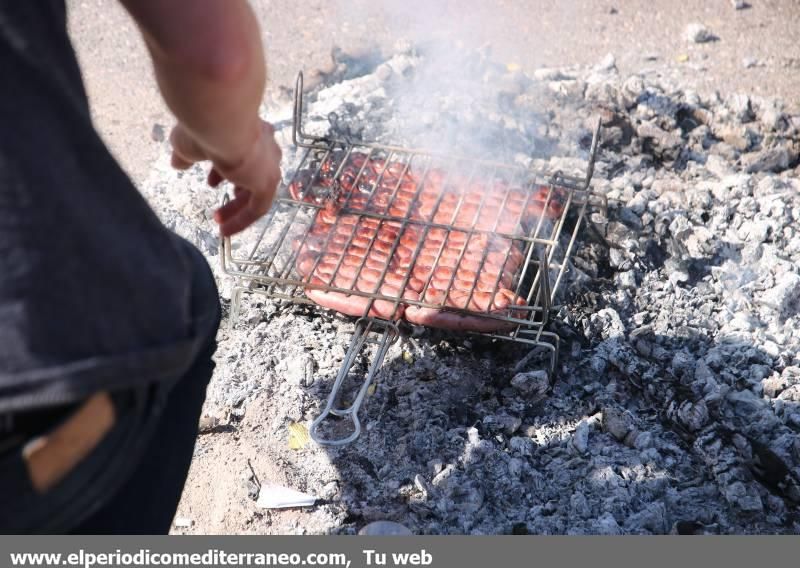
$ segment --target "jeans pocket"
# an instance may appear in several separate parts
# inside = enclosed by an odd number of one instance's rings
[[[107,501],[112,498],[133,472],[152,437],[166,389],[157,385],[125,396],[126,404],[119,406],[117,421],[95,448],[53,487],[44,493],[37,492],[31,480],[27,464],[23,455],[24,443],[0,456],[0,534],[67,533]]]

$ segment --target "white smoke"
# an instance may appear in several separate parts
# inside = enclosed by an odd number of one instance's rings
[[[395,76],[400,72],[405,76],[392,78],[390,96],[396,130],[401,142],[442,154],[457,154],[507,160],[516,154],[529,155],[534,145],[537,116],[520,116],[512,104],[502,104],[523,92],[530,84],[526,77],[492,58],[491,46],[481,44],[479,37],[486,10],[480,10],[478,0],[466,0],[456,3],[440,1],[406,0],[336,0],[334,14],[346,22],[360,18],[384,22],[388,29],[383,31],[408,46],[415,63],[408,71],[395,67]]]

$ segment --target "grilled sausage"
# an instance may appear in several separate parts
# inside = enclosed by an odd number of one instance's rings
[[[288,188],[293,199],[326,204],[318,212],[305,240],[296,246],[296,269],[310,286],[305,295],[317,304],[353,316],[367,315],[388,319],[404,318],[413,323],[442,328],[488,332],[511,327],[515,324],[479,315],[524,318],[531,312],[521,309],[527,302],[509,290],[525,256],[519,242],[501,235],[522,235],[538,227],[537,236],[549,237],[553,219],[563,214],[564,197],[559,191],[544,186],[527,191],[499,182],[486,186],[476,182],[459,186],[458,178],[438,170],[430,170],[422,181],[412,174],[407,164],[369,158],[365,154],[351,153],[343,168],[332,154],[321,167],[318,177],[328,176],[329,184],[333,184],[331,175],[340,170],[341,192],[321,200],[308,188],[312,175],[304,173]],[[324,286],[396,298],[390,301],[323,289]],[[403,299],[428,304],[424,306],[404,303]],[[368,215],[392,215],[393,221]],[[469,233],[473,230],[492,232]]]

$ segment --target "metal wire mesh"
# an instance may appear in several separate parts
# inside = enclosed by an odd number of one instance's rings
[[[494,162],[436,154],[420,150],[308,136],[302,129],[302,78],[300,74],[295,95],[294,142],[305,150],[301,163],[284,186],[255,239],[246,250],[225,238],[220,251],[224,270],[237,281],[233,291],[232,322],[236,318],[243,291],[299,303],[316,304],[359,317],[356,334],[323,414],[312,427],[312,437],[323,443],[346,443],[356,438],[360,430],[357,413],[364,394],[391,343],[398,335],[396,321],[402,318],[417,324],[460,329],[492,337],[546,347],[550,352],[550,372],[554,371],[559,337],[545,329],[578,234],[593,196],[589,191],[600,128],[595,131],[586,176],[579,178],[557,172],[549,174]],[[355,402],[346,408],[336,407],[334,398],[369,333],[381,335],[381,347]],[[355,426],[353,435],[329,442],[316,434],[316,428],[326,415],[350,416]]]
[[[442,158],[378,146],[334,144],[328,149],[308,149],[299,168],[286,187],[293,190],[278,199],[248,255],[235,257],[228,246],[222,251],[226,272],[266,296],[308,302],[307,292],[315,290],[365,299],[357,304],[364,306],[362,316],[375,315],[376,301],[390,307],[379,310],[383,319],[396,319],[403,305],[494,320],[503,337],[519,340],[529,339],[541,330],[559,286],[589,198],[580,181],[560,175],[545,178],[519,168]],[[423,245],[436,232],[436,243],[441,243],[424,271],[405,270],[402,282],[387,293],[386,279],[392,263],[386,261],[370,288],[341,284],[355,279],[341,277],[348,254],[331,255],[335,243],[339,252],[354,248],[358,233],[366,233],[359,248],[369,251],[388,246],[384,256],[392,260],[409,241],[417,240],[407,265],[418,266]],[[458,303],[449,293],[429,294],[437,273],[446,273],[443,293],[451,289],[468,254],[471,255],[469,275],[474,279],[471,286],[461,286]],[[459,186],[486,188],[472,193],[454,187],[448,192],[446,182],[436,183],[442,190],[433,202],[422,200],[433,172],[446,179],[458,171]],[[397,208],[403,177],[394,175],[389,184],[385,182],[389,168],[399,169],[405,175],[418,172],[410,201]],[[502,309],[493,304],[504,271],[515,296],[525,300]],[[473,302],[480,276],[488,270],[494,280],[488,304],[482,311]],[[318,250],[311,267],[301,271],[300,258],[314,240]],[[427,276],[418,295],[403,295],[413,275]],[[335,264],[324,279],[317,277],[326,252]],[[512,195],[520,202],[518,218],[509,224],[509,201]],[[358,275],[366,271],[369,254],[360,254],[359,264],[349,270]],[[323,236],[314,234],[332,214],[339,219],[329,222]],[[489,198],[500,203],[486,222]],[[567,224],[572,230],[563,244],[561,237]],[[456,258],[445,262],[445,253],[456,250]],[[534,208],[543,214],[523,216],[525,211]],[[469,207],[471,221],[465,222],[463,212]],[[461,222],[440,222],[444,215]],[[514,230],[497,231],[500,223]],[[482,193],[477,203],[465,201]],[[385,197],[389,197],[376,205],[375,196]],[[388,233],[388,243],[379,240]],[[354,163],[360,167],[353,176]],[[479,246],[469,246],[480,239]]]

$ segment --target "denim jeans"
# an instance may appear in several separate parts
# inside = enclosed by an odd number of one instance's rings
[[[163,534],[168,532],[182,492],[192,457],[207,386],[214,368],[212,357],[216,348],[216,335],[220,321],[219,297],[213,276],[205,259],[191,244],[185,243],[192,259],[192,334],[196,341],[195,356],[184,375],[132,390],[112,393],[118,415],[117,423],[93,452],[53,490],[41,496],[33,492],[20,454],[0,460],[0,479],[4,485],[0,497],[0,532],[71,532],[77,534]]]
[[[190,370],[176,382],[169,392],[153,435],[139,463],[130,474],[128,480],[102,508],[72,531],[77,534],[166,534],[169,530],[179,502],[188,473],[198,432],[198,426],[209,380],[215,366],[212,357],[216,349],[216,335],[220,320],[219,298],[214,279],[205,260],[199,252],[192,247],[196,259],[194,272],[193,305],[197,333],[205,335],[206,341]]]

